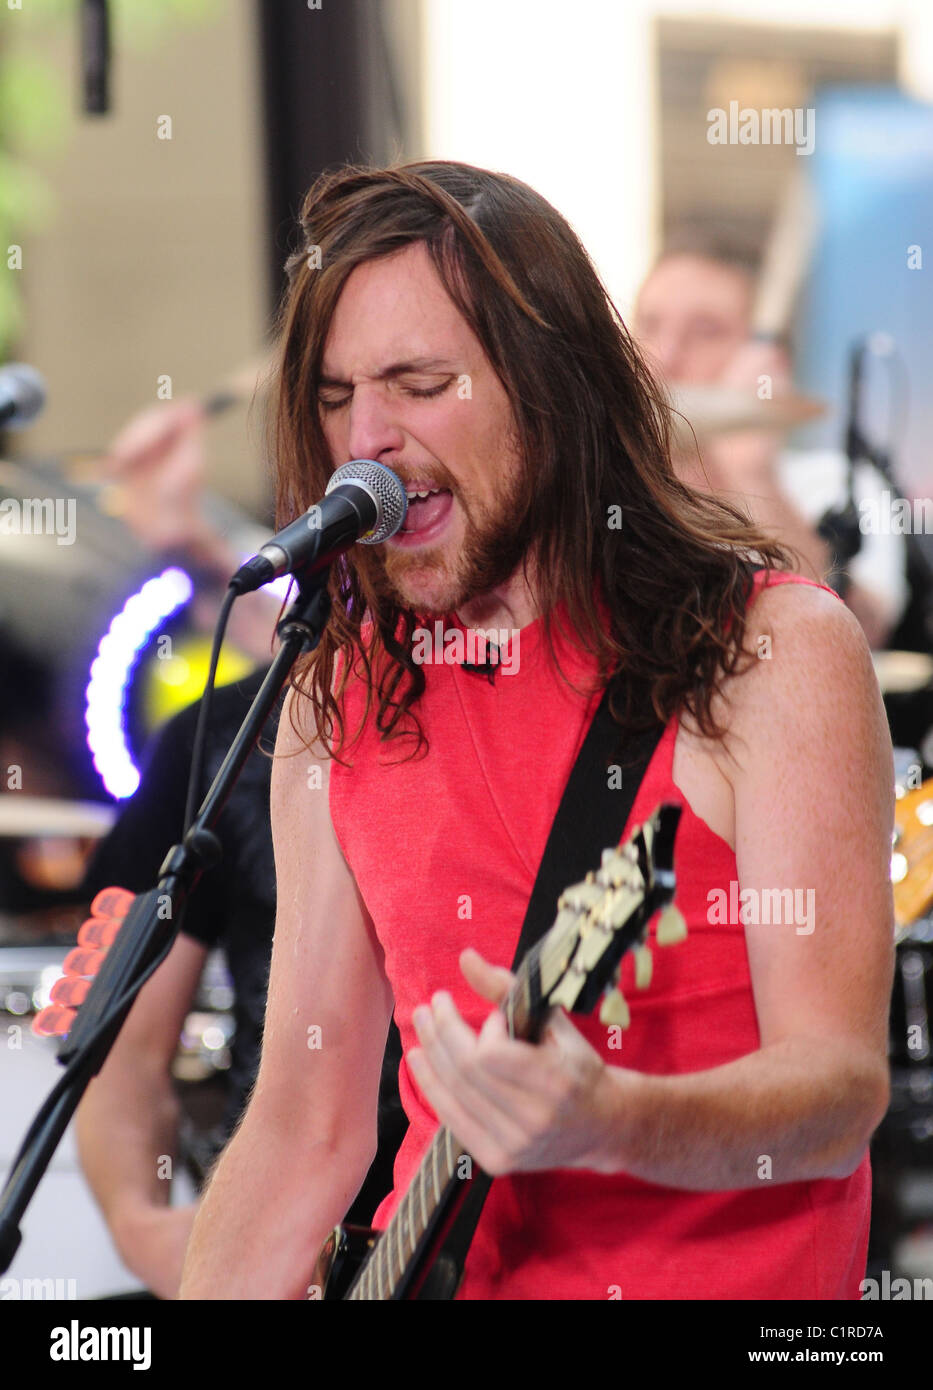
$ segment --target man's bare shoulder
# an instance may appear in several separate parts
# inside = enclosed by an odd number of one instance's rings
[[[316,723],[310,699],[289,688],[280,714],[271,771],[270,808],[276,863],[291,844],[302,844],[315,825],[322,827],[329,818],[329,790],[330,756],[317,736]]]
[[[861,628],[857,620],[838,595],[827,588],[803,581],[764,584],[747,610],[749,632],[760,623],[769,625],[786,635],[797,631],[805,638],[808,632],[815,636],[832,632],[845,635],[861,649],[868,650]]]
[[[828,683],[834,689],[836,677],[857,677],[858,683],[867,682],[874,691],[877,687],[868,646],[858,620],[834,593],[810,584],[787,582],[764,587],[747,612],[745,647],[757,660],[748,673],[750,679],[733,681],[734,699],[752,698],[756,685],[776,692],[783,688],[796,692]]]
[[[323,764],[330,763],[332,755],[329,747],[319,733],[317,705],[304,690],[290,685],[286,692],[279,717],[275,749],[275,760],[305,756]],[[331,694],[337,702],[341,703],[339,695],[343,667],[346,659],[344,652],[338,652],[334,665],[330,683]]]
[[[837,596],[813,585],[792,582],[766,586],[748,610],[744,647],[752,659],[725,684],[718,710],[734,742],[750,741],[760,750],[772,747],[776,755],[789,746],[798,748],[812,740],[830,741],[842,750],[869,728],[883,744],[886,733],[883,709],[867,643],[858,621]],[[730,749],[742,762],[741,752]]]

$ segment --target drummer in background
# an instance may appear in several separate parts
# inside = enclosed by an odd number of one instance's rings
[[[123,1261],[157,1298],[175,1298],[195,1206],[170,1206],[170,1183],[163,1180],[164,1156],[178,1154],[180,1108],[171,1077],[180,1029],[193,1003],[208,950],[223,948],[233,986],[236,1027],[223,1124],[209,1137],[217,1148],[228,1139],[251,1090],[259,1059],[276,899],[269,798],[275,715],[261,739],[268,751],[253,750],[216,827],[224,848],[224,861],[204,875],[189,901],[182,928],[165,961],[144,986],[99,1075],[91,1083],[76,1115],[76,1137],[81,1165]],[[127,423],[110,446],[107,475],[124,489],[123,520],[150,551],[177,555],[197,574],[203,622],[212,623],[219,595],[242,558],[267,540],[269,531],[242,532],[238,543],[217,530],[205,505],[207,415],[198,399],[191,397],[142,410]],[[197,708],[190,705],[158,732],[139,788],[94,856],[83,884],[86,899],[113,882],[139,893],[155,883],[166,850],[181,838]],[[393,1159],[408,1123],[398,1098],[399,1036],[391,1024],[379,1093],[379,1150],[346,1219],[366,1226],[391,1185]],[[205,794],[265,674],[263,669],[215,693],[199,798]],[[241,647],[268,664],[279,600],[260,590],[239,626],[229,624]]]
[[[756,282],[756,263],[723,237],[690,233],[671,241],[639,291],[634,314],[634,334],[659,376],[670,386],[715,387],[746,391],[757,401],[761,377],[769,377],[774,400],[790,390],[790,364],[784,349],[775,342],[756,340],[750,334]],[[844,505],[847,461],[843,451],[796,452],[785,449],[781,432],[753,428],[701,440],[701,460],[695,447],[674,456],[676,470],[685,483],[744,504],[755,523],[798,553],[803,571],[821,579],[831,571],[834,557],[815,528],[828,508]],[[883,648],[908,604],[905,537],[882,525],[876,534],[862,535],[861,549],[851,562],[840,592],[862,626],[871,647]],[[855,468],[856,501],[877,499],[878,514],[891,504],[882,479],[869,465]]]
[[[98,1077],[90,1085],[76,1114],[76,1139],[82,1168],[124,1264],[158,1299],[175,1297],[195,1206],[170,1206],[170,1183],[160,1179],[160,1156],[178,1154],[181,1109],[171,1075],[181,1027],[194,1001],[208,950],[221,945],[234,986],[237,1027],[227,1085],[225,1131],[229,1130],[251,1086],[260,1048],[265,986],[275,913],[275,886],[268,809],[269,759],[258,748],[251,755],[225,809],[221,830],[226,861],[202,877],[168,957],[143,988]],[[197,578],[200,625],[210,626],[216,616],[218,596],[243,556],[212,524],[205,510],[207,416],[198,398],[187,397],[139,410],[118,433],[106,454],[107,477],[122,488],[121,519],[149,552],[181,558]],[[111,883],[139,892],[153,885],[166,850],[181,838],[196,711],[192,706],[171,719],[154,740],[140,786],[95,854],[82,886],[85,901]],[[262,671],[218,693],[205,755],[205,789],[223,756],[218,737],[231,740],[261,679]],[[236,634],[238,645],[257,660],[269,660],[270,638],[279,604],[260,591],[267,608],[249,612]]]

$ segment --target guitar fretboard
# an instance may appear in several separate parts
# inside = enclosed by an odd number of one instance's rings
[[[437,1131],[414,1177],[389,1224],[346,1298],[361,1300],[392,1300],[410,1276],[411,1267],[423,1244],[447,1209],[460,1183],[472,1176],[473,1161],[448,1128],[442,1127]],[[511,1037],[528,1037],[533,1024],[531,981],[538,976],[541,946],[540,942],[526,955],[514,984],[502,1006]]]

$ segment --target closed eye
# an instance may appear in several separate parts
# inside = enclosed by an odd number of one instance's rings
[[[402,386],[401,389],[405,395],[419,399],[434,398],[445,392],[456,378],[452,376],[432,388],[419,388],[412,386]],[[321,409],[328,412],[339,410],[349,403],[352,398],[352,391],[338,398],[329,398],[319,393],[317,399]]]
[[[427,398],[436,397],[440,395],[449,387],[453,380],[453,376],[434,387],[421,389],[413,387],[402,387],[406,394],[420,398]]]

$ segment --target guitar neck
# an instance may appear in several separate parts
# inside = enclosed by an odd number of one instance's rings
[[[393,1217],[346,1297],[350,1299],[383,1301],[403,1298],[422,1264],[433,1237],[451,1212],[454,1202],[466,1189],[466,1180],[472,1177],[473,1161],[449,1129],[442,1127],[436,1133]],[[514,984],[502,1005],[511,1037],[526,1039],[533,1037],[547,1007],[540,1007],[539,944],[530,951],[523,961]]]

